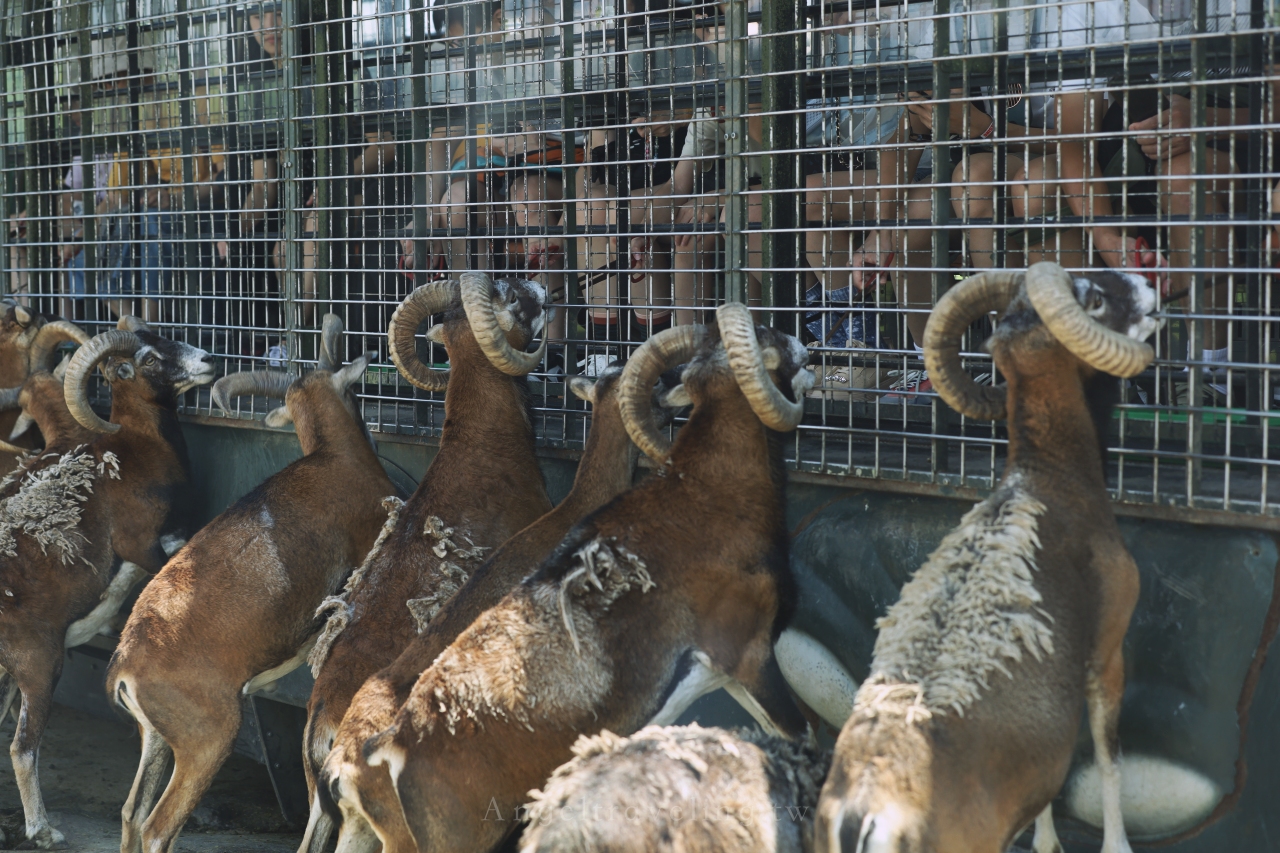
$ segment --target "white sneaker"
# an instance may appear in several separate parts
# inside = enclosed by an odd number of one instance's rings
[[[285,349],[282,345],[278,344],[272,346],[268,349],[266,354],[269,367],[284,367],[287,360],[287,355]]]
[[[603,374],[605,371],[614,360],[613,358],[606,354],[592,354],[577,363],[579,369],[580,375],[588,377],[597,377]]]

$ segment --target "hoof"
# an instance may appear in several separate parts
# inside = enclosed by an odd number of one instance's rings
[[[67,847],[64,835],[59,831],[50,826],[45,826],[18,845],[17,849],[61,849]]]

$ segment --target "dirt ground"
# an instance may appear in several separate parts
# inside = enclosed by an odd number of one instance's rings
[[[67,837],[67,850],[88,853],[118,853],[120,841],[120,811],[132,782],[139,756],[139,739],[133,727],[121,722],[103,720],[56,704],[42,744],[39,769],[46,805],[54,825]],[[189,853],[278,853],[297,850],[302,834],[285,826],[266,769],[250,760],[234,755],[223,767],[178,841],[177,850]],[[3,849],[13,849],[24,839],[22,807],[11,767],[6,759],[0,778],[0,825],[7,839]],[[12,739],[15,724],[7,717],[0,730],[6,744]]]

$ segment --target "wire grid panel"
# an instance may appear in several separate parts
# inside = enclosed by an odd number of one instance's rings
[[[960,419],[933,395],[918,346],[933,303],[972,271],[1054,260],[1072,270],[1111,268],[1143,274],[1160,290],[1156,363],[1127,383],[1107,437],[1110,484],[1122,501],[1276,515],[1271,434],[1280,416],[1272,303],[1277,227],[1275,0],[939,0],[906,3],[637,0],[325,0],[235,3],[183,0],[0,0],[0,186],[3,287],[43,312],[70,317],[97,331],[130,312],[219,355],[227,369],[305,369],[314,362],[321,314],[335,311],[345,320],[346,357],[380,351],[393,308],[416,285],[469,268],[540,281],[556,300],[548,359],[533,379],[539,430],[546,444],[580,446],[586,415],[564,388],[565,374],[595,373],[668,325],[703,321],[727,298],[760,306],[761,318],[803,338],[820,379],[788,451],[797,470],[912,483],[923,489],[991,488],[1000,476],[1002,427]],[[370,426],[387,434],[430,435],[442,425],[442,400],[413,390],[380,355],[361,386]],[[991,324],[975,324],[965,359],[978,381],[1000,381],[980,345]],[[211,414],[207,394],[190,396],[189,411]],[[264,410],[265,401],[244,401],[238,418]],[[423,341],[425,360],[448,359]]]

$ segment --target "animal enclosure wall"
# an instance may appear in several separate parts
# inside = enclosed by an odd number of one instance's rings
[[[792,467],[805,475],[849,477],[915,493],[981,493],[999,478],[1003,428],[958,417],[932,394],[917,345],[928,311],[942,292],[973,270],[1054,259],[1073,269],[1138,271],[1160,289],[1156,363],[1125,385],[1107,436],[1110,486],[1126,508],[1193,520],[1273,525],[1280,493],[1272,439],[1280,414],[1275,327],[1276,68],[1275,0],[977,0],[687,3],[682,0],[306,0],[247,4],[191,0],[1,0],[0,182],[2,287],[40,310],[77,319],[92,333],[130,312],[219,355],[227,372],[260,366],[299,371],[315,358],[320,315],[331,310],[345,318],[349,357],[369,348],[383,352],[360,389],[374,431],[429,440],[442,426],[442,401],[411,389],[385,360],[384,329],[394,307],[413,286],[469,268],[539,280],[557,303],[549,358],[532,382],[541,441],[551,447],[580,447],[586,414],[562,384],[563,375],[595,371],[668,324],[695,322],[726,298],[759,304],[762,319],[803,337],[820,378],[803,425],[787,443]],[[987,323],[975,325],[965,359],[975,377],[999,382],[980,344]],[[187,395],[187,415],[218,418],[206,391]],[[248,419],[267,403],[245,398],[235,418]]]

